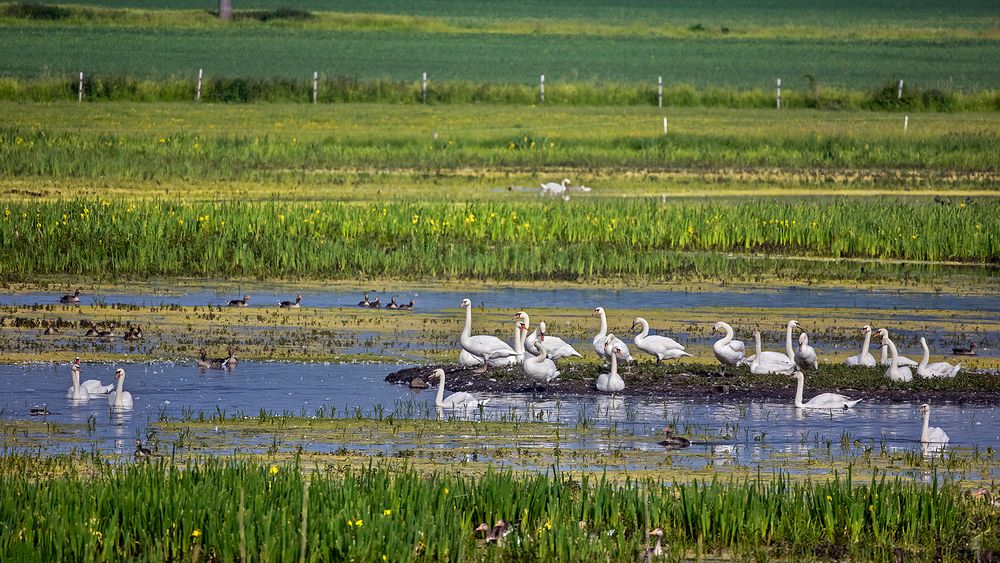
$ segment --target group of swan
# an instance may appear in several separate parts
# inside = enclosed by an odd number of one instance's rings
[[[117,384],[103,385],[100,381],[95,379],[80,382],[80,359],[76,358],[71,365],[71,374],[72,386],[67,390],[66,398],[76,402],[84,402],[98,396],[106,396],[110,407],[117,409],[132,409],[133,401],[131,393],[123,390],[125,378],[125,369],[117,369],[114,374]]]

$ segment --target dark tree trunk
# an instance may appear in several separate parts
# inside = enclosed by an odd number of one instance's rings
[[[219,16],[221,20],[228,21],[232,21],[233,15],[232,0],[219,0]]]

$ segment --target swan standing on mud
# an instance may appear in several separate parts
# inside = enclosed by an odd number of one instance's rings
[[[792,375],[797,381],[796,395],[794,401],[794,407],[802,409],[839,410],[846,410],[854,407],[861,399],[854,400],[842,395],[833,393],[825,393],[815,396],[807,402],[803,404],[804,376],[801,371],[797,371]]]
[[[632,327],[633,331],[638,325],[642,328],[641,332],[634,337],[634,343],[638,349],[657,358],[657,364],[660,364],[662,360],[666,359],[670,360],[679,358],[685,356],[692,356],[692,354],[686,352],[685,347],[671,338],[658,335],[649,335],[649,324],[643,317],[637,317],[634,321]]]
[[[808,367],[818,371],[818,361],[816,353],[813,347],[809,346],[808,341],[808,336],[806,332],[802,332],[799,336],[799,347],[793,358],[796,364],[799,369],[804,369]]]
[[[924,378],[952,378],[956,376],[961,367],[960,363],[954,366],[947,362],[939,362],[928,364],[929,360],[929,350],[924,337],[920,337],[920,341],[923,352],[922,360],[916,370],[918,376]]]
[[[490,335],[472,335],[472,305],[470,300],[466,298],[458,305],[466,309],[466,318],[464,327],[460,337],[461,348],[479,359],[480,357],[485,370],[491,365],[490,359],[504,359],[513,357],[513,363],[518,363],[516,358],[518,354],[516,350],[498,338]],[[515,329],[515,333],[519,335],[519,329]]]
[[[861,330],[864,337],[860,354],[846,358],[844,364],[851,366],[860,366],[873,367],[877,365],[875,358],[869,351],[872,334],[872,328],[868,325],[864,325]]]
[[[593,346],[595,351],[600,358],[609,363],[614,355],[611,351],[617,347],[621,352],[620,358],[627,363],[633,360],[633,359],[626,344],[618,338],[611,335],[614,338],[610,347],[605,346],[608,334],[606,313],[603,307],[595,307],[593,315],[600,317],[600,326],[599,331],[593,339]]]
[[[489,358],[489,367],[504,367],[517,365],[524,361],[525,353],[524,342],[526,329],[521,321],[515,316],[514,330],[511,347],[515,353],[514,355],[495,357]],[[482,358],[471,353],[463,348],[459,354],[458,361],[459,365],[468,368],[475,367],[479,367],[484,365]]]

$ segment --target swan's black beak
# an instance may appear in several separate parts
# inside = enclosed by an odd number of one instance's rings
[[[635,323],[633,323],[630,329],[630,330],[634,330],[636,328],[637,324]]]

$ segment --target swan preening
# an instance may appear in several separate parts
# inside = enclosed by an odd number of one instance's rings
[[[433,372],[432,377],[438,377],[439,381],[435,403],[436,407],[445,408],[477,408],[488,403],[490,399],[479,400],[469,393],[465,392],[457,392],[444,397],[445,385],[445,373],[443,369],[438,369]]]
[[[908,382],[912,380],[912,373],[909,367],[899,365],[899,356],[895,345],[889,337],[887,330],[883,328],[878,330],[875,334],[881,338],[881,344],[883,348],[883,356],[887,348],[891,356],[889,366],[885,372],[885,376],[892,381],[901,382]]]
[[[547,358],[547,350],[545,346],[545,341],[544,332],[540,337],[540,341],[535,344],[540,353],[538,356],[534,356],[525,359],[523,365],[524,371],[532,380],[536,386],[540,384],[545,385],[557,378],[560,374],[553,360]]]
[[[797,371],[792,375],[797,381],[796,396],[795,394],[794,404],[796,408],[805,409],[836,410],[846,410],[851,408],[862,400],[860,399],[854,400],[840,394],[828,393],[823,393],[812,398],[807,402],[803,403],[804,380],[804,376],[801,371]]]
[[[720,321],[713,326],[713,333],[718,332],[725,332],[724,337],[713,344],[713,351],[718,361],[725,366],[738,366],[743,360],[745,356],[745,346],[743,342],[739,340],[734,340],[734,332],[731,326],[727,323]]]
[[[961,364],[953,366],[947,362],[939,362],[928,364],[929,360],[929,350],[924,337],[920,337],[920,341],[923,352],[922,360],[916,370],[918,376],[924,378],[951,378],[955,377],[960,369]]]
[[[616,347],[621,353],[618,357],[625,362],[631,362],[633,359],[626,344],[615,336],[611,346],[606,346],[606,339],[608,335],[607,319],[605,311],[603,307],[595,307],[593,315],[599,317],[600,321],[600,326],[598,332],[593,339],[593,348],[600,358],[610,363],[613,355],[612,352]]]
[[[663,359],[676,359],[685,356],[692,356],[685,351],[685,347],[671,338],[657,335],[649,335],[649,324],[643,317],[638,317],[633,321],[632,330],[639,326],[642,328],[641,332],[635,336],[634,343],[638,349],[657,358],[657,363],[661,363]]]
[[[624,356],[622,350],[615,345],[615,341],[620,342],[612,333],[605,337],[605,347],[610,358],[610,372],[601,374],[597,379],[596,384],[596,388],[603,392],[609,392],[613,394],[624,390],[625,386],[624,381],[618,373],[617,366],[617,359]]]

